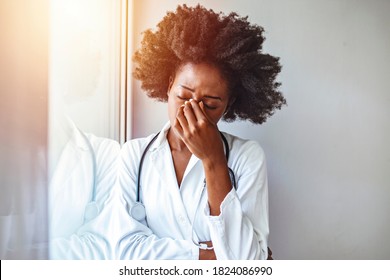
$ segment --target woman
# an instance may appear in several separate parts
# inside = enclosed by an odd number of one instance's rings
[[[134,55],[136,66],[134,76],[142,82],[142,88],[147,92],[148,96],[168,103],[169,121],[157,135],[129,141],[122,147],[119,179],[123,200],[130,214],[131,220],[127,225],[128,231],[119,244],[119,258],[146,259],[267,259],[268,217],[268,197],[266,167],[263,151],[256,142],[244,140],[229,134],[219,132],[217,124],[220,119],[232,121],[237,118],[261,124],[286,102],[278,89],[279,84],[274,80],[280,69],[278,58],[262,53],[263,29],[232,13],[226,16],[198,5],[193,8],[182,5],[174,12],[169,12],[159,24],[155,32],[149,30],[145,32],[141,47]],[[142,208],[135,207],[139,201]]]
[[[62,114],[58,114],[59,109],[53,118],[53,127],[51,140],[53,144],[50,151],[53,158],[50,166],[53,170],[50,174],[49,195],[48,199],[49,205],[49,259],[107,259],[114,258],[109,247],[112,233],[107,227],[110,223],[111,209],[104,209],[112,188],[116,184],[118,156],[120,151],[119,143],[113,140],[100,137],[81,131],[70,118]]]

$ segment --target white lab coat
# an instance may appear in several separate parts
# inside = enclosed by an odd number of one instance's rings
[[[113,244],[109,230],[110,222],[105,207],[117,177],[117,165],[120,148],[119,143],[110,139],[102,138],[89,134],[84,134],[74,124],[70,123],[71,131],[70,139],[63,149],[49,186],[49,236],[50,240],[49,257],[53,259],[101,259],[114,258],[111,244]],[[99,212],[97,216],[86,219],[85,212],[87,205],[94,202],[98,205]],[[92,152],[95,154],[96,168],[94,169],[94,160]],[[91,146],[86,142],[86,137],[89,142]],[[95,188],[95,197],[92,196]],[[96,185],[94,187],[94,176]]]
[[[207,200],[207,190],[204,186],[204,173],[202,162],[193,155],[186,168],[180,188],[177,183],[171,152],[166,136],[169,126],[169,122],[164,128],[145,156],[142,172],[140,197],[146,209],[146,220],[139,222],[131,218],[124,209],[121,213],[123,222],[120,229],[122,235],[117,246],[117,257],[123,259],[199,259],[199,247],[193,243],[212,240],[217,259],[267,259],[267,240],[269,231],[268,216],[268,192],[266,166],[264,153],[257,142],[245,140],[225,133],[230,149],[228,165],[234,171],[237,185],[237,189],[232,189],[222,203],[220,216],[210,216]],[[119,165],[118,180],[123,208],[128,210],[136,201],[136,180],[138,172],[140,158],[146,146],[154,135],[145,138],[132,140],[126,143],[121,149],[121,161]]]

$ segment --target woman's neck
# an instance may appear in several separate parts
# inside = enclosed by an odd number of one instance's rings
[[[167,134],[167,139],[171,150],[180,151],[178,152],[185,151],[185,152],[189,151],[186,145],[176,133],[170,128]]]

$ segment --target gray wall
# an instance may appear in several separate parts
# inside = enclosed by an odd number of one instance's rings
[[[283,68],[279,77],[288,105],[263,125],[257,126],[244,122],[237,122],[232,124],[220,123],[221,129],[245,138],[256,139],[265,150],[268,162],[270,198],[270,244],[276,259],[390,259],[390,150],[388,146],[390,133],[390,87],[388,66],[390,62],[390,1],[360,1],[356,0],[322,1],[298,0],[259,1],[249,0],[231,1],[198,1],[204,5],[217,11],[235,11],[267,29],[264,51],[280,57]],[[133,137],[141,137],[159,130],[168,119],[166,105],[147,99],[140,89],[138,82],[133,81]],[[174,10],[180,1],[145,1],[134,1],[134,47],[139,46],[141,31],[155,26],[168,10]],[[191,5],[199,2],[193,0],[184,2]]]

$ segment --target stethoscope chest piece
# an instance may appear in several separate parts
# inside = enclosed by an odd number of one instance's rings
[[[95,201],[91,201],[93,202],[88,203],[85,209],[84,216],[84,221],[87,222],[93,219],[98,216],[99,212],[99,208],[96,202]]]
[[[135,220],[140,221],[144,220],[146,217],[146,213],[144,205],[140,202],[136,202],[133,206],[131,206],[129,213],[131,217],[133,217]]]

